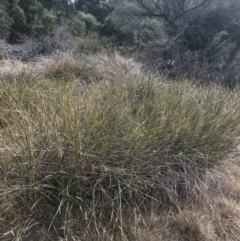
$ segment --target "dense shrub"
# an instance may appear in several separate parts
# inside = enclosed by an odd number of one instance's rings
[[[162,22],[157,19],[153,19],[147,18],[141,22],[138,30],[136,30],[136,38],[135,43],[138,45],[144,44],[145,45],[149,43],[150,42],[157,40],[157,39],[160,40],[163,38],[164,33],[162,27]]]
[[[0,30],[0,39],[5,39],[9,37],[10,35],[10,31],[12,23],[13,25],[13,20],[4,10],[3,8],[2,10],[0,5],[0,27],[1,25]]]
[[[73,30],[72,30],[74,35],[78,36],[85,35],[87,30],[89,32],[90,32],[96,29],[99,25],[99,24],[94,16],[90,14],[86,14],[83,12],[78,12],[76,16],[74,17],[73,22]]]

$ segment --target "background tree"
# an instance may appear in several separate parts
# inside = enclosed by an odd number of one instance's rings
[[[141,56],[143,60],[149,65],[160,69],[171,76],[181,74],[196,75],[194,76],[217,78],[228,73],[232,72],[232,66],[238,67],[237,59],[240,46],[240,31],[239,27],[240,19],[240,2],[235,0],[224,1],[220,0],[128,0],[119,5],[112,15],[114,22],[121,31],[128,33],[132,33],[132,39],[135,40],[147,39],[146,50]],[[148,21],[158,21],[157,31],[149,25],[144,24]],[[143,33],[148,33],[149,38],[144,38]],[[130,17],[133,21],[129,21]],[[154,36],[151,41],[151,36]]]
[[[52,34],[56,20],[56,17],[53,11],[45,9],[43,5],[40,1],[36,0],[10,0],[10,5],[9,3],[8,9],[9,15],[13,20],[10,31],[10,37],[9,39],[12,44],[21,40],[21,35],[32,36],[32,37],[41,35]]]
[[[112,7],[109,3],[109,1],[101,0],[75,0],[75,6],[76,10],[91,14],[96,17],[96,18],[100,23],[104,23],[104,21],[111,11],[113,11],[113,5]]]
[[[0,40],[1,38],[3,39],[8,38],[10,35],[10,31],[12,23],[13,25],[13,20],[9,15],[7,11],[7,8],[9,5],[7,0],[5,1],[3,0],[0,4]]]
[[[75,12],[74,2],[70,0],[39,0],[39,2],[41,2],[44,8],[45,8],[49,11],[52,11],[57,17],[58,22],[72,18],[74,16]]]
[[[78,36],[85,35],[87,31],[90,32],[94,30],[96,30],[99,25],[98,21],[96,19],[93,15],[87,13],[81,12],[79,11],[74,18],[72,24],[72,31],[75,36]]]

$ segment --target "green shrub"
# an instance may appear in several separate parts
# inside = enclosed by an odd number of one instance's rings
[[[162,26],[162,22],[158,19],[153,19],[147,18],[141,22],[139,29],[136,33],[136,38],[135,42],[138,43],[142,43],[146,44],[157,39],[159,40],[162,39],[162,38],[164,34],[161,27]]]
[[[85,35],[86,31],[86,25],[84,21],[77,19],[79,18],[74,18],[72,26],[72,32],[74,36],[81,36]]]
[[[0,39],[5,39],[9,37],[10,35],[10,28],[13,23],[13,19],[7,15],[8,14],[1,9],[0,10]]]
[[[76,54],[94,54],[102,51],[103,50],[103,46],[99,40],[99,36],[97,32],[93,32],[84,37],[75,38],[75,43],[74,50]]]
[[[96,19],[93,15],[84,13],[82,12],[78,12],[76,16],[74,17],[73,22],[73,31],[74,35],[79,36],[85,35],[86,31],[90,31],[90,32],[96,29],[99,25],[99,24]]]
[[[41,37],[42,35],[46,35],[53,36],[54,34],[57,18],[53,11],[48,11],[45,9],[44,8],[42,15],[39,20],[38,22],[39,23],[34,25],[34,32],[36,36]]]
[[[101,36],[100,42],[105,48],[109,48],[113,47],[113,41],[109,38],[105,36],[103,36],[102,38]]]
[[[185,30],[184,35],[183,42],[184,44],[189,50],[194,51],[202,51],[207,49],[212,41],[214,37],[213,31],[205,26],[203,21],[199,21],[191,25]]]

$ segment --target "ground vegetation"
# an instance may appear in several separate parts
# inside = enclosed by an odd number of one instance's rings
[[[240,175],[240,148],[239,144],[240,128],[239,121],[240,117],[239,54],[240,43],[239,16],[240,5],[238,0],[147,0],[110,1],[74,0],[2,0],[0,6],[0,241],[50,241],[100,240],[109,241],[156,241],[237,241],[240,236],[240,187],[238,182]]]

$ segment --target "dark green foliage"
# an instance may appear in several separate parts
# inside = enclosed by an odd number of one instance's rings
[[[49,11],[45,9],[44,9],[40,20],[39,23],[34,26],[35,35],[37,36],[46,35],[53,35],[54,33],[55,26],[56,20],[57,19],[55,13],[54,15],[53,11]]]
[[[161,29],[162,22],[155,18],[145,18],[140,24],[139,30],[136,33],[136,43],[145,45],[146,44],[157,39],[161,39],[163,37],[164,33]]]
[[[117,31],[116,32],[116,27],[112,19],[110,18],[106,18],[104,22],[101,26],[101,27],[100,31],[101,35],[107,36],[111,36],[115,35]]]
[[[86,1],[54,0],[8,0],[10,1],[3,0],[0,4],[0,38],[8,39],[10,43],[15,43],[20,42],[23,36],[35,37],[39,37],[47,35],[53,35],[57,25],[60,25],[67,22],[72,24],[73,34],[79,36],[84,35],[89,32],[96,30],[100,27],[100,22],[105,23],[105,19],[114,8],[102,1]],[[107,28],[105,24],[102,28]]]
[[[189,26],[185,31],[183,38],[183,42],[184,44],[187,48],[188,49],[192,51],[199,51],[206,50],[212,41],[214,36],[214,34],[213,29],[209,28],[209,26],[205,23],[201,21],[197,21],[197,22]]]
[[[65,20],[70,18],[74,15],[75,11],[75,8],[73,2],[69,0],[37,0],[42,3],[43,7],[47,9],[48,11],[52,10],[57,17],[58,21],[59,22],[60,22],[65,19]]]
[[[86,31],[90,32],[94,30],[96,30],[99,25],[98,21],[96,19],[93,15],[84,13],[85,12],[78,12],[74,18],[73,20],[72,27],[72,31],[75,36],[81,36],[86,34]]]
[[[0,5],[0,39],[3,38],[8,38],[10,34],[10,30],[11,26],[13,23],[13,19],[7,14],[6,10],[3,5]]]
[[[1,30],[4,34],[0,34],[5,38],[10,35],[9,40],[11,43],[15,43],[19,41],[22,35],[39,37],[45,35],[50,35],[54,34],[55,26],[57,22],[60,23],[65,20],[71,18],[71,16],[75,14],[74,4],[67,0],[55,1],[33,0],[10,0],[7,9],[7,13],[8,20],[5,16],[4,20],[5,26],[7,25],[11,34],[6,34],[6,27]],[[3,22],[3,16],[0,21]],[[9,21],[11,17],[12,21]]]
[[[104,1],[100,0],[75,0],[75,4],[76,10],[86,12],[84,13],[89,13],[95,16],[99,22],[103,23],[107,16],[113,11],[113,7],[112,7]]]

